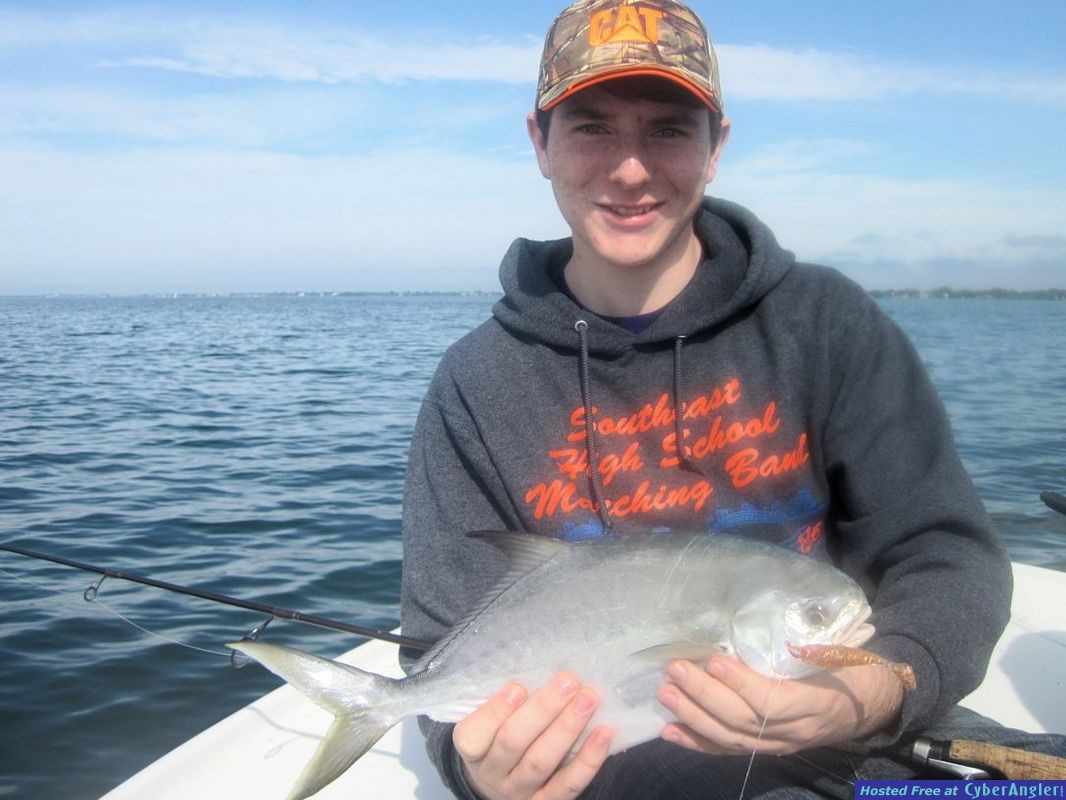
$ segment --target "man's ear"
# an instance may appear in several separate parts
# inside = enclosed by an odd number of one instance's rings
[[[728,118],[723,116],[721,120],[721,126],[717,142],[708,164],[706,183],[710,183],[715,178],[718,168],[720,156],[729,138],[731,124]]]
[[[547,152],[547,147],[545,138],[536,121],[536,117],[534,112],[530,112],[527,116],[527,132],[534,147],[540,171],[545,178],[550,179],[551,174]]]

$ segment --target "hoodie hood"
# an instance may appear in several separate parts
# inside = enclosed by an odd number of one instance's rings
[[[580,308],[558,289],[550,275],[551,268],[567,260],[573,251],[571,238],[544,242],[519,238],[511,245],[500,266],[500,279],[505,295],[493,308],[494,317],[503,325],[518,334],[558,347],[576,349],[574,327],[578,320],[588,321],[588,350],[601,354],[617,353],[635,345],[676,340],[716,326],[751,307],[780,282],[794,262],[794,254],[780,247],[770,230],[750,212],[735,203],[706,197],[694,221],[696,233],[704,245],[705,257],[690,283],[646,330],[635,335]]]

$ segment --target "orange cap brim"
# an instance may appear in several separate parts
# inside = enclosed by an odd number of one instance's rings
[[[541,110],[547,111],[586,88],[612,80],[625,77],[644,76],[660,77],[671,81],[687,89],[695,95],[712,110],[721,113],[721,109],[714,98],[696,84],[673,71],[646,66],[645,65],[612,69],[576,83],[545,105],[541,106]]]

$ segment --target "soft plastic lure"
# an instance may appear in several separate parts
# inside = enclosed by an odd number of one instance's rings
[[[917,688],[917,682],[913,669],[909,664],[889,661],[883,657],[864,649],[840,645],[829,645],[813,644],[797,646],[787,641],[786,646],[792,656],[810,665],[828,668],[873,665],[889,669],[897,675],[904,689],[909,691]]]

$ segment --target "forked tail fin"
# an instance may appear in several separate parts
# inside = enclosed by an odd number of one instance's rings
[[[312,758],[305,767],[289,795],[289,800],[302,800],[316,793],[338,777],[367,752],[400,718],[375,709],[390,705],[388,701],[396,697],[399,681],[360,670],[353,667],[287,647],[256,642],[242,641],[227,646],[256,660],[336,717]]]

